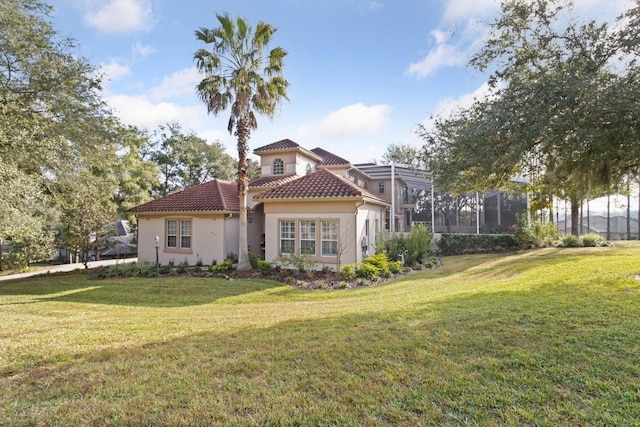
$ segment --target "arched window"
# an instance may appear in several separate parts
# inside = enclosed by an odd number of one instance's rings
[[[278,158],[274,160],[273,165],[273,174],[276,175],[280,174],[284,174],[284,163],[282,159]]]

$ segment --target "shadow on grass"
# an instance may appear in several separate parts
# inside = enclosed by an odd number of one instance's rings
[[[87,274],[77,273],[68,273],[21,279],[5,283],[0,283],[0,296],[25,296],[19,301],[0,302],[0,305],[23,304],[45,302],[63,302],[148,307],[179,307],[212,303],[219,299],[286,286],[278,282],[263,280],[227,280],[215,278],[135,278],[104,280],[89,280]]]
[[[71,362],[42,361],[27,372],[17,372],[0,379],[5,391],[0,399],[7,421],[27,424],[240,425],[633,425],[640,417],[638,375],[640,331],[640,317],[628,315],[637,306],[614,290],[605,292],[548,285],[525,292],[504,292],[457,297],[428,304],[414,310],[384,311],[373,314],[353,314],[283,322],[273,326],[242,329],[227,334],[213,330],[175,339],[164,339],[158,332],[152,341],[132,348],[102,349],[74,355]]]

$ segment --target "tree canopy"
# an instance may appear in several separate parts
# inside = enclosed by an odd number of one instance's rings
[[[548,200],[550,194],[572,200],[572,231],[577,232],[578,207],[586,198],[618,182],[627,174],[635,172],[640,161],[640,146],[638,138],[640,88],[636,66],[637,48],[632,42],[638,36],[633,32],[638,25],[638,6],[613,23],[600,23],[582,20],[574,14],[570,2],[538,0],[530,1],[510,0],[502,2],[502,14],[491,26],[490,36],[480,51],[472,57],[470,64],[481,72],[491,70],[489,79],[491,90],[487,96],[447,117],[436,117],[433,130],[420,126],[419,132],[425,141],[424,151],[426,159],[440,187],[458,190],[486,190],[492,187],[506,187],[514,177],[526,177],[539,200]]]

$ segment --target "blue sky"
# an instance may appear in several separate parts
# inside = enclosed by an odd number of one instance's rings
[[[204,45],[196,41],[194,31],[201,27],[217,27],[216,13],[226,12],[234,16],[241,16],[254,26],[260,19],[279,28],[271,43],[288,51],[283,75],[290,82],[289,101],[284,103],[274,119],[258,116],[258,127],[249,141],[251,150],[287,137],[309,149],[321,147],[354,163],[380,160],[390,144],[422,145],[414,133],[418,123],[427,123],[432,115],[466,104],[486,90],[486,77],[467,66],[469,56],[481,46],[487,27],[499,11],[498,2],[493,0],[358,1],[268,0],[209,1],[193,0],[49,0],[55,9],[53,25],[60,33],[78,40],[80,54],[101,68],[106,77],[103,96],[123,122],[152,130],[165,123],[175,121],[209,141],[219,140],[237,158],[235,140],[226,130],[228,112],[216,117],[207,114],[205,106],[198,100],[194,87],[202,78],[194,67],[193,53]],[[631,0],[574,0],[579,14],[610,20],[632,4]]]

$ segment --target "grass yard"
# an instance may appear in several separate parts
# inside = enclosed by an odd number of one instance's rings
[[[79,273],[0,282],[0,425],[350,425],[354,426],[417,425],[640,425],[640,282],[634,276],[640,272],[640,245],[628,244],[609,248],[543,249],[508,255],[479,255],[444,258],[442,268],[416,273],[375,287],[335,291],[302,291],[271,281],[186,278],[91,280]]]

